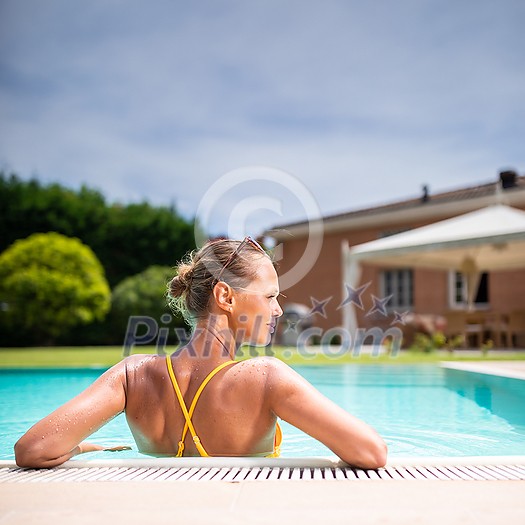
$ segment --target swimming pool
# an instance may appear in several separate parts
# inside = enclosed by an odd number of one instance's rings
[[[300,373],[326,395],[350,412],[371,424],[387,441],[390,456],[484,456],[525,455],[525,381],[516,379],[444,369],[434,365],[342,365],[319,367],[294,367]],[[54,370],[0,370],[0,459],[14,459],[13,444],[32,424],[81,391],[102,373],[102,369],[86,369]],[[92,435],[90,441],[107,445],[131,445],[133,450],[116,453],[100,452],[78,457],[79,459],[144,457],[137,450],[123,414]],[[324,446],[283,421],[284,440],[282,450],[282,457],[334,455]]]

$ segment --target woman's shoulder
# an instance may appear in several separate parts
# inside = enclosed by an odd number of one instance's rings
[[[247,385],[251,388],[251,392],[256,392],[258,387],[262,388],[261,392],[265,392],[265,397],[268,402],[273,403],[273,398],[296,391],[299,387],[304,386],[305,380],[292,368],[287,364],[276,357],[266,356],[262,356],[244,360],[235,365],[230,368],[231,378],[235,380],[233,384],[238,384]],[[237,369],[238,375],[235,374]],[[241,382],[238,381],[242,378]]]
[[[159,368],[164,365],[166,358],[167,357],[156,354],[134,354],[124,358],[115,366],[120,368],[122,372],[126,374],[133,373],[144,372]]]
[[[290,366],[278,358],[270,356],[260,356],[241,361],[246,367],[255,367],[260,372],[262,371],[266,378],[266,383],[271,389],[277,386],[282,387],[292,388],[297,385],[305,383],[305,379]]]
[[[288,365],[276,357],[270,356],[258,356],[237,362],[234,368],[238,367],[250,370],[257,369],[258,372],[267,372],[268,376],[286,373],[290,370],[292,370]]]
[[[139,385],[151,385],[151,380],[161,377],[166,376],[165,356],[154,354],[133,354],[123,359],[114,367],[121,378],[126,389],[132,386],[135,388]]]

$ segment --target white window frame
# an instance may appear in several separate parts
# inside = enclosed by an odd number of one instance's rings
[[[468,307],[466,277],[455,270],[450,270],[448,273],[448,295],[450,309],[457,310],[466,310]],[[490,302],[480,303],[475,302],[472,307],[476,310],[486,310],[490,308]],[[461,279],[460,283],[462,300],[458,302],[456,295],[456,276],[459,276]]]

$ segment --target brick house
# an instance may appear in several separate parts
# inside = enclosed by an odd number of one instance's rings
[[[502,171],[497,181],[430,195],[425,189],[421,197],[370,208],[324,217],[321,251],[311,270],[298,282],[284,291],[283,306],[292,303],[305,304],[313,313],[310,320],[324,331],[343,324],[341,304],[345,298],[341,244],[346,241],[352,246],[463,214],[496,203],[497,199],[512,207],[525,210],[525,175],[520,176],[512,171]],[[455,272],[411,268],[397,269],[381,268],[364,265],[361,280],[362,284],[370,283],[362,295],[363,309],[357,309],[357,325],[366,329],[374,326],[389,327],[400,311],[431,316],[444,316],[448,311],[465,309],[464,289],[466,285],[462,275]],[[482,275],[476,295],[475,308],[480,311],[493,312],[504,315],[519,310],[525,311],[525,270],[488,272]],[[283,275],[294,268],[307,247],[309,224],[305,222],[281,225],[264,233],[264,239],[280,246],[279,274]],[[373,297],[382,298],[392,295],[382,315],[374,311]]]

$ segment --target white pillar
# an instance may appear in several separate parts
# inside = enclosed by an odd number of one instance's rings
[[[342,244],[343,281],[342,286],[342,301],[346,300],[347,294],[345,283],[353,288],[357,288],[361,275],[361,268],[357,259],[351,256],[349,246],[347,241],[343,241]],[[343,306],[343,328],[354,338],[358,327],[355,306],[351,303]]]

